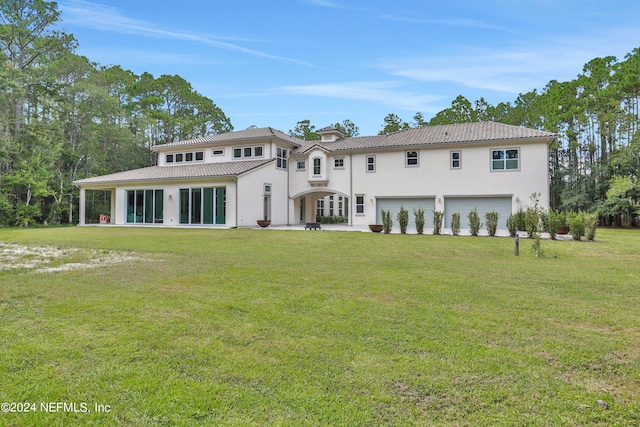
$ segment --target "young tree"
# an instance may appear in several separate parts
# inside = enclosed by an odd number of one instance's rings
[[[391,113],[384,118],[385,124],[383,128],[379,133],[379,135],[385,135],[410,128],[410,125],[402,120],[398,115]]]

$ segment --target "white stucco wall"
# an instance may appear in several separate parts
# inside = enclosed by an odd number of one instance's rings
[[[307,163],[306,171],[295,171],[295,158],[291,161],[290,180],[290,195],[295,198],[305,195],[306,199],[307,218],[314,216],[316,200],[329,194],[343,193],[349,196],[349,210],[353,225],[366,225],[376,222],[376,198],[393,197],[435,197],[435,209],[443,210],[446,197],[510,196],[513,200],[512,213],[529,205],[531,193],[540,193],[540,205],[546,209],[549,204],[548,164],[548,147],[545,141],[538,142],[509,141],[498,144],[456,144],[416,149],[419,153],[419,166],[405,167],[406,148],[383,151],[348,153],[333,152],[326,155],[320,150],[311,151],[305,159]],[[519,170],[491,171],[491,149],[519,148]],[[323,155],[325,184],[314,183],[312,158]],[[460,169],[450,169],[450,154],[451,150],[459,150],[462,156]],[[361,216],[355,213],[357,194],[364,194],[365,212]],[[376,156],[375,172],[366,172],[366,158],[369,154]],[[344,157],[344,168],[336,169],[333,162],[334,157]],[[299,218],[299,202],[295,199],[293,217]]]
[[[270,214],[272,225],[284,225],[288,224],[288,176],[287,171],[276,168],[275,161],[238,177],[238,189],[240,197],[238,197],[238,227],[255,227],[257,219],[263,219],[264,185],[271,184],[271,212]]]

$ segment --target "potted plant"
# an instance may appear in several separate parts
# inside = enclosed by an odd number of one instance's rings
[[[257,224],[261,227],[264,228],[268,227],[271,223],[271,220],[267,220],[265,219],[263,220],[257,220]]]
[[[384,227],[383,224],[369,224],[369,229],[373,232],[378,233],[382,231]]]

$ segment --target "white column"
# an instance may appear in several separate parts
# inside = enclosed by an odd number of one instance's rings
[[[86,192],[85,188],[80,187],[79,200],[79,224],[77,224],[81,226],[85,225],[85,221],[86,199]]]

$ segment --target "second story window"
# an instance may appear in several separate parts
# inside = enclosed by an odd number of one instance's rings
[[[264,149],[263,146],[248,146],[244,147],[233,147],[233,159],[246,159],[256,157],[263,157],[263,153]]]
[[[413,166],[418,166],[419,164],[418,151],[412,150],[410,151],[406,151],[406,161],[405,165],[408,167]]]
[[[296,163],[296,169],[299,170],[305,170],[306,168],[306,161],[302,160],[298,160]]]
[[[499,170],[519,170],[519,149],[497,149],[491,151],[492,163],[491,169],[494,171]]]
[[[343,157],[339,157],[334,159],[334,168],[344,168],[344,159]]]
[[[371,173],[376,171],[376,161],[375,156],[367,156],[366,159],[366,172]]]
[[[321,175],[321,159],[319,158],[314,158],[313,161],[313,174],[316,175]]]
[[[280,169],[287,169],[287,154],[288,154],[286,149],[279,147],[277,147],[276,152],[276,167]]]
[[[450,168],[453,169],[461,169],[461,151],[451,151],[450,154]]]

